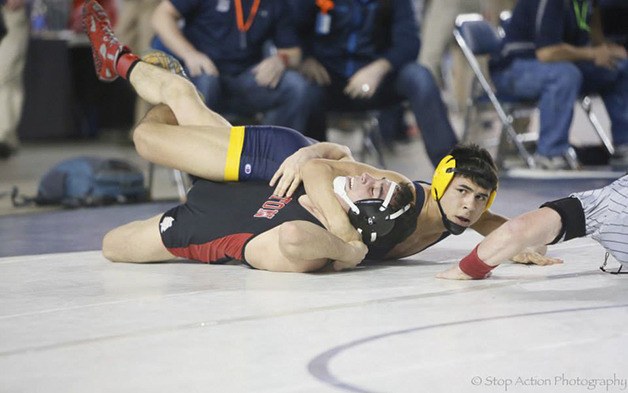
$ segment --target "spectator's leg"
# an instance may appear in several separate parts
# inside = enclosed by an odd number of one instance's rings
[[[309,101],[309,115],[306,122],[304,135],[319,141],[327,141],[327,126],[326,103],[326,88],[313,83],[308,83],[306,95]]]
[[[422,44],[419,56],[419,62],[425,66],[437,80],[441,81],[441,63],[443,54],[445,50],[452,38],[452,34],[455,18],[457,14],[457,6],[458,0],[431,0],[427,7],[421,28],[421,34]]]
[[[426,150],[431,161],[434,166],[457,144],[457,138],[449,120],[447,110],[442,100],[439,90],[431,73],[424,67],[416,63],[411,63],[402,68],[395,82],[395,87],[398,93],[409,101],[411,109],[416,118],[416,122],[422,134]]]
[[[151,25],[151,18],[155,7],[159,4],[159,0],[122,0],[118,22],[115,27],[115,31],[120,40],[128,45],[138,53],[142,55],[149,50],[151,41],[154,35],[153,29]],[[135,104],[135,119],[137,123],[150,109],[150,105],[142,99],[138,98]]]
[[[396,105],[380,110],[378,117],[379,129],[383,139],[389,144],[391,143],[396,139],[403,140],[406,136],[407,127],[404,121],[404,110],[403,105],[397,103]]]
[[[24,91],[22,77],[25,64],[28,41],[28,21],[25,9],[21,8],[11,12],[5,7],[3,11],[8,33],[0,43],[0,143],[5,153],[0,152],[0,155],[8,156],[11,151],[17,148],[18,144],[17,129],[21,116]]]
[[[297,130],[303,134],[306,122],[310,112],[310,100],[307,96],[308,84],[307,80],[299,73],[288,69],[284,74],[277,88],[272,91],[276,94],[277,106],[267,112],[264,120],[266,124],[273,124],[286,126]]]
[[[613,145],[628,148],[628,60],[622,60],[614,70],[598,67],[592,67],[580,68],[583,73],[584,81],[584,88],[586,92],[592,91],[597,92],[601,95],[609,117],[611,121],[611,129],[613,136]]]
[[[142,51],[145,49],[138,46],[138,20],[139,16],[142,12],[141,6],[141,2],[137,0],[122,0],[120,6],[119,13],[119,17],[114,30],[120,40],[136,50]]]
[[[235,97],[242,106],[257,111],[264,112],[264,123],[288,127],[303,133],[310,109],[310,103],[306,93],[308,89],[308,82],[298,72],[290,70],[286,71],[275,89],[268,88],[259,86],[255,80],[255,75],[248,70],[244,72],[235,78],[230,78],[226,87],[231,95]]]
[[[518,97],[522,99],[539,100],[538,106],[540,113],[540,135],[537,144],[537,153],[546,157],[552,157],[561,156],[566,153],[569,147],[569,132],[573,115],[573,106],[581,89],[582,83],[582,74],[573,63],[565,62],[556,62],[544,63],[532,59],[530,60],[515,60],[509,68],[493,75],[493,79],[498,91]]]
[[[216,109],[220,101],[223,93],[222,91],[220,77],[206,74],[202,74],[195,77],[191,77],[190,79],[196,88],[203,96],[205,101],[205,105],[209,108]]]

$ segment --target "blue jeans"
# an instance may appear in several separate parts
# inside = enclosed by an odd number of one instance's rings
[[[540,129],[536,152],[545,156],[557,156],[565,153],[569,147],[569,131],[573,116],[573,105],[580,94],[597,93],[601,95],[612,123],[613,140],[616,145],[628,143],[628,91],[627,62],[623,60],[616,70],[598,67],[589,62],[541,62],[535,59],[518,59],[506,68],[492,73],[492,78],[498,92],[527,100],[537,100],[540,113]]]
[[[372,110],[391,110],[392,122],[396,116],[393,107],[406,100],[415,117],[424,139],[425,147],[432,164],[436,166],[440,160],[456,145],[457,139],[448,117],[448,113],[440,95],[440,91],[432,75],[424,66],[414,62],[404,65],[398,72],[388,74],[381,83],[373,97],[369,99],[352,99],[343,92],[348,79],[332,76],[332,82],[330,86],[320,86],[311,84],[309,95],[314,102],[313,107],[312,120],[319,125],[311,127],[325,129],[325,110],[355,111]],[[389,116],[385,116],[380,119],[384,134],[390,134],[395,133],[386,129]]]
[[[255,76],[250,69],[238,75],[232,76],[212,76],[204,74],[190,79],[196,87],[204,96],[206,105],[217,112],[225,112],[248,116],[260,112],[264,113],[263,124],[284,126],[303,132],[306,120],[310,112],[309,106],[310,102],[306,95],[308,83],[298,72],[291,70],[285,72],[277,87],[273,89],[259,86],[255,80]]]

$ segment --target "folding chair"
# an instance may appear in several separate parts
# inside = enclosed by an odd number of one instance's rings
[[[536,132],[518,133],[513,126],[513,121],[517,118],[530,117],[537,106],[537,101],[523,100],[496,92],[480,65],[478,56],[489,57],[497,53],[500,49],[503,36],[479,14],[462,14],[457,17],[453,34],[456,40],[475,75],[471,96],[467,103],[463,139],[467,137],[470,127],[470,116],[473,109],[489,103],[496,112],[502,125],[501,133],[512,142],[520,156],[529,168],[536,168],[536,161],[526,148],[525,143],[537,141],[538,137]],[[586,96],[579,100],[590,122],[610,154],[615,153],[612,144],[591,110],[590,98]],[[575,152],[571,147],[566,158],[570,166],[576,170],[579,166]],[[508,14],[502,14],[502,23],[507,23]]]
[[[607,134],[602,127],[596,116],[592,111],[592,101],[589,95],[582,95],[579,100],[580,105],[589,120],[590,123],[609,154],[612,156],[615,151],[613,144]],[[505,28],[510,21],[512,14],[510,10],[506,10],[501,12],[499,17],[501,33],[502,37]]]

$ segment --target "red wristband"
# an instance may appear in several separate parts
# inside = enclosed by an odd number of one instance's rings
[[[463,258],[459,263],[459,268],[466,274],[476,279],[482,279],[486,277],[493,268],[497,267],[488,265],[479,258],[477,251],[479,245],[477,245],[470,254]]]

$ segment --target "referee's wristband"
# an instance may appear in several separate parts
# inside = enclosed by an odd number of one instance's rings
[[[479,257],[477,251],[479,245],[477,245],[470,254],[463,258],[459,263],[459,268],[466,274],[470,276],[475,279],[481,279],[486,278],[490,271],[496,267],[488,265],[483,261]]]

